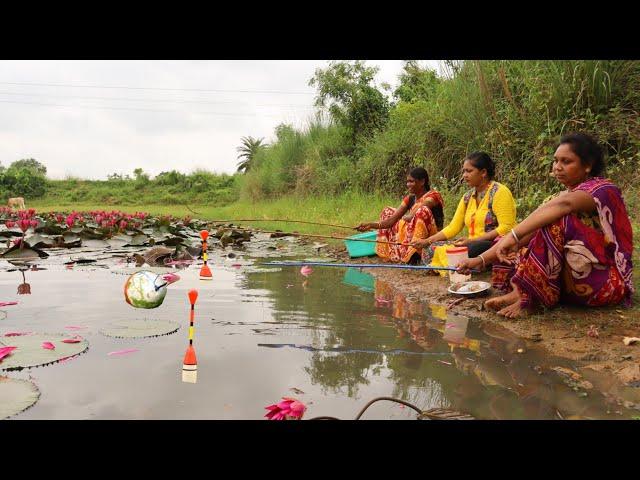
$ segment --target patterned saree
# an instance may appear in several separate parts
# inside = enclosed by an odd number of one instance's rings
[[[626,305],[630,304],[633,291],[632,276],[632,231],[630,221],[620,190],[608,180],[601,178],[592,178],[575,187],[572,191],[581,190],[592,195],[597,207],[597,213],[591,216],[570,214],[537,231],[527,247],[521,249],[513,266],[494,265],[492,279],[494,287],[507,291],[511,290],[510,282],[514,283],[522,294],[521,306],[530,307],[535,300],[549,308],[561,301],[568,304],[595,306],[613,305],[623,301]]]
[[[429,197],[442,207],[443,201],[441,196],[437,191],[431,190],[415,201],[408,214],[413,216],[410,221],[398,220],[391,228],[378,230],[377,241],[398,242],[403,244],[376,243],[376,254],[381,258],[408,263],[415,253],[421,254],[421,249],[415,249],[407,244],[413,241],[426,238],[438,232],[433,213],[424,203]],[[381,213],[380,218],[381,222],[392,216],[397,209],[391,207],[385,207]]]

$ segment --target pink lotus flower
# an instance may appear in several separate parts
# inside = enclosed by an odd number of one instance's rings
[[[123,230],[127,227],[127,222],[125,220],[121,220],[120,224],[119,225],[120,229]]]
[[[18,224],[19,228],[24,232],[26,232],[30,226],[30,221],[27,219],[24,218],[20,220],[19,219]]]
[[[283,397],[281,402],[265,407],[269,412],[264,416],[270,420],[282,420],[293,419],[297,420],[301,419],[307,407],[302,403],[292,398]]]
[[[56,349],[55,348],[55,346],[50,342],[43,342],[42,344],[42,348],[52,350]]]
[[[35,229],[38,225],[38,221],[36,220],[31,220],[30,223],[31,227]]]
[[[8,220],[5,223],[5,224],[8,229],[13,228],[16,224],[15,222]]]
[[[304,267],[303,265],[300,271],[300,272],[303,276],[308,277],[313,271],[313,270],[310,266],[306,265]]]
[[[5,357],[9,355],[13,352],[13,350],[17,349],[17,347],[13,346],[9,346],[5,347],[0,347],[0,361]]]
[[[69,215],[66,219],[66,223],[69,228],[70,228],[74,225],[75,219],[76,218],[72,215]]]

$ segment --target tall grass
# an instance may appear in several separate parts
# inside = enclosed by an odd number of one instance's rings
[[[473,150],[486,150],[497,161],[497,179],[510,187],[518,203],[520,217],[537,207],[546,196],[559,190],[560,186],[549,176],[554,148],[560,135],[577,130],[594,134],[606,148],[609,161],[608,174],[623,186],[630,185],[640,159],[640,62],[612,60],[602,61],[548,61],[464,61],[455,63],[448,76],[440,81],[427,98],[416,98],[410,103],[400,101],[392,109],[387,127],[365,144],[354,146],[339,125],[316,122],[299,131],[291,131],[262,152],[254,170],[243,179],[241,189],[243,198],[256,200],[294,193],[298,196],[316,195],[320,192],[332,194],[346,190],[400,195],[404,189],[404,176],[410,167],[423,164],[430,172],[433,186],[458,196],[465,188],[459,180],[462,159]]]

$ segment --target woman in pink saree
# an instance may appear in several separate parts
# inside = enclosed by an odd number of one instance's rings
[[[462,273],[495,262],[492,279],[493,286],[509,293],[486,301],[486,306],[509,318],[517,317],[526,309],[537,303],[549,308],[560,302],[595,307],[622,303],[629,305],[634,288],[632,281],[632,230],[626,207],[619,188],[603,176],[605,166],[602,150],[594,139],[584,134],[577,133],[563,136],[555,153],[552,175],[568,189],[542,205],[501,239],[496,245],[479,257],[465,261],[460,267]]]

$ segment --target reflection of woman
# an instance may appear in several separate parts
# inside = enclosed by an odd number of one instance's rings
[[[407,176],[407,185],[410,195],[406,196],[398,208],[386,207],[381,213],[379,222],[363,223],[356,227],[359,231],[379,229],[377,239],[382,242],[376,244],[376,253],[379,257],[395,261],[401,261],[405,263],[419,263],[421,248],[408,244],[420,239],[424,239],[434,234],[443,226],[443,201],[441,195],[430,187],[428,173],[423,167],[416,167],[411,170]],[[397,242],[401,245],[387,243],[385,242]]]
[[[536,301],[550,308],[561,300],[571,304],[594,306],[614,305],[622,301],[630,303],[633,290],[632,279],[632,231],[629,218],[621,192],[611,181],[602,177],[604,166],[603,152],[594,139],[584,134],[577,133],[562,137],[554,155],[553,176],[568,189],[538,208],[480,258],[467,260],[461,264],[461,271],[481,267],[483,263],[499,260],[503,263],[494,267],[494,284],[499,284],[511,293],[486,301],[486,307],[498,310],[498,314],[508,317],[517,317],[523,308],[532,306]]]
[[[447,266],[446,249],[455,246],[467,246],[469,250],[468,254],[471,258],[476,256],[490,248],[495,238],[508,232],[515,225],[516,211],[516,206],[510,190],[506,186],[494,181],[495,171],[495,164],[488,154],[483,152],[474,152],[467,156],[463,163],[463,179],[472,189],[461,198],[452,221],[441,231],[423,240],[418,240],[413,243],[416,247],[430,247],[422,249],[422,257],[423,263],[435,266]],[[465,226],[468,231],[468,237],[463,237],[450,244],[446,242],[456,236]]]

